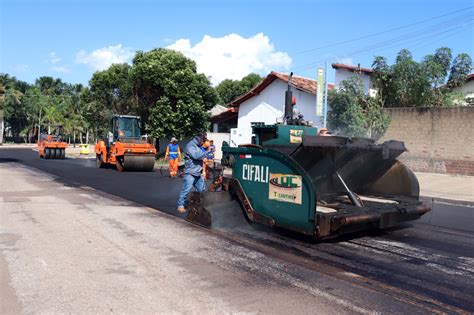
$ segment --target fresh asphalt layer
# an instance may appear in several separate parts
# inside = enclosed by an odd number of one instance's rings
[[[306,264],[308,268],[324,273],[331,274],[331,268],[346,270],[347,274],[362,278],[373,287],[399,299],[415,299],[417,303],[428,308],[421,308],[422,312],[430,313],[440,310],[447,312],[474,312],[474,305],[471,294],[474,290],[474,234],[472,230],[474,219],[471,206],[435,201],[434,210],[420,221],[405,224],[398,228],[385,231],[364,233],[326,241],[318,242],[280,230],[273,230],[252,226],[240,226],[234,229],[225,228],[220,231],[223,237],[238,238],[273,249],[275,257],[287,258],[284,253],[291,253],[295,264]],[[176,216],[176,201],[181,185],[181,179],[170,179],[158,171],[147,173],[119,173],[114,168],[96,169],[94,160],[81,159],[49,160],[39,159],[38,154],[30,149],[0,149],[0,162],[15,162],[51,173],[59,177],[57,181],[70,186],[78,186],[85,185]]]

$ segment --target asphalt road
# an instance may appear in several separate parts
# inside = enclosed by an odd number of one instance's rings
[[[333,240],[318,242],[280,230],[269,230],[258,226],[240,225],[234,228],[227,227],[208,233],[217,233],[220,237],[235,240],[249,247],[266,253],[277,259],[329,277],[337,273],[340,280],[348,281],[366,289],[390,296],[394,299],[413,306],[422,313],[444,312],[453,313],[474,312],[472,297],[474,290],[474,234],[472,230],[474,222],[470,205],[461,205],[444,201],[436,202],[434,211],[429,216],[417,222],[406,224],[396,229],[352,235]],[[94,160],[73,159],[59,160],[41,160],[32,149],[0,149],[0,161],[16,162],[51,173],[59,177],[57,181],[66,186],[76,186],[85,185],[170,214],[175,215],[176,200],[181,184],[181,179],[171,179],[157,172],[147,173],[120,173],[113,169],[96,169]],[[348,286],[346,294],[351,295],[351,287]],[[403,312],[403,309],[391,309],[395,312]]]

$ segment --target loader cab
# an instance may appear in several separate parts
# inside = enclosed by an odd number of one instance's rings
[[[109,142],[115,142],[120,139],[125,138],[140,139],[141,135],[141,122],[140,117],[136,116],[122,115],[115,115],[110,118],[109,123],[109,129],[108,136]]]

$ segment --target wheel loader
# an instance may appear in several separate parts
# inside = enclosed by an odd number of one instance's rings
[[[431,209],[419,201],[419,186],[416,176],[396,158],[406,151],[403,141],[387,141],[379,145],[370,139],[318,135],[318,129],[311,126],[301,116],[294,119],[293,115],[290,77],[285,103],[285,118],[283,124],[253,126],[253,139],[251,144],[231,147],[225,142],[222,149],[222,180],[216,181],[208,192],[191,194],[188,206],[187,220],[205,227],[224,227],[233,228],[237,222],[242,223],[241,215],[248,221],[298,232],[318,238],[322,238],[371,229],[383,229],[396,226],[403,222],[417,219]]]
[[[108,134],[101,139],[95,144],[96,164],[98,168],[102,168],[108,165],[114,165],[118,171],[153,171],[155,160],[156,150],[154,146],[141,136],[141,126],[140,117],[125,115],[114,115],[109,119]]]
[[[40,134],[38,142],[37,141],[38,150],[40,158],[49,159],[65,159],[65,151],[67,147],[67,143],[63,141],[61,135]]]

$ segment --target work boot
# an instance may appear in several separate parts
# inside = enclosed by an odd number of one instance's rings
[[[185,207],[183,206],[178,206],[177,211],[180,213],[185,213],[186,211]]]

